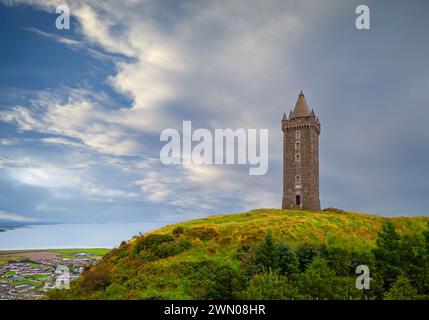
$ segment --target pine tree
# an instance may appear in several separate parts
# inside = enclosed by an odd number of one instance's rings
[[[418,297],[417,290],[412,286],[410,281],[407,277],[403,276],[399,276],[397,280],[390,289],[384,296],[385,301],[386,300],[409,300],[418,299]]]
[[[383,225],[382,230],[378,235],[377,244],[377,248],[373,250],[373,253],[375,258],[376,276],[378,281],[382,282],[385,290],[391,287],[398,277],[402,272],[400,265],[400,243],[401,237],[396,231],[393,223],[389,221]]]

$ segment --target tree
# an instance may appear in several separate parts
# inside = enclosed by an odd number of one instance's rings
[[[299,247],[296,253],[299,261],[299,268],[301,271],[305,271],[312,261],[317,257],[319,257],[323,258],[327,255],[327,250],[325,246],[323,245],[318,246],[316,245],[305,243]]]
[[[426,250],[426,243],[424,238],[420,235],[405,235],[401,240],[399,249],[400,261],[400,266],[404,274],[408,279],[413,287],[416,288],[418,293],[423,294],[429,294],[429,257]]]
[[[387,300],[409,300],[418,299],[419,297],[417,293],[417,290],[412,286],[410,281],[407,277],[403,276],[399,276],[395,283],[392,286],[386,294],[385,292],[384,299]]]
[[[268,235],[264,240],[257,248],[255,252],[254,263],[257,267],[256,270],[266,269],[279,270],[283,274],[291,275],[299,271],[299,264],[298,259],[294,251],[286,244],[280,243],[282,244],[275,243],[272,236]]]
[[[350,271],[350,267],[352,262],[351,258],[352,258],[350,251],[347,250],[339,247],[330,247],[327,252],[327,258],[329,266],[334,270],[338,276],[348,276]]]
[[[429,256],[429,220],[427,223],[427,230],[423,231],[423,235],[425,239],[426,245],[427,256],[428,254]]]
[[[254,275],[250,280],[247,288],[239,294],[239,299],[260,300],[279,300],[294,299],[298,298],[298,292],[296,288],[291,283],[287,276],[281,275],[276,271],[269,270],[264,272]]]
[[[337,277],[334,271],[328,265],[327,261],[322,258],[315,258],[308,267],[306,271],[297,277],[297,284],[299,292],[306,299],[338,300],[346,299],[350,299],[352,294],[352,283],[349,278],[341,278]],[[356,290],[354,287],[354,294],[356,295]]]
[[[279,267],[282,273],[287,275],[291,275],[295,274],[299,272],[299,262],[297,256],[293,250],[286,244],[279,244],[278,247],[279,263]]]
[[[383,224],[382,231],[378,234],[377,242],[376,240],[377,247],[373,252],[375,259],[376,276],[380,282],[382,282],[385,290],[391,287],[391,286],[402,272],[400,265],[400,243],[401,237],[396,231],[393,223],[389,221]]]
[[[268,269],[274,269],[278,268],[279,262],[278,246],[274,242],[273,238],[271,234],[268,234],[265,238],[261,244],[257,247],[254,260],[255,264]]]

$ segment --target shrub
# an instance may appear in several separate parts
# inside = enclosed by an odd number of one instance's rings
[[[175,255],[190,248],[191,246],[191,242],[187,240],[180,240],[182,241],[172,243],[170,242],[161,244],[161,245],[155,247],[151,250],[156,257],[160,258],[164,258]]]
[[[217,236],[218,236],[218,232],[215,229],[211,228],[200,227],[196,227],[192,228],[188,228],[185,233],[192,237],[199,238],[199,239],[204,241],[209,240]]]
[[[287,276],[281,275],[275,271],[270,270],[265,272],[255,275],[250,279],[248,287],[243,291],[239,293],[239,299],[258,300],[277,300],[294,299],[298,298],[298,291],[289,280]]]
[[[291,275],[299,272],[299,264],[298,259],[295,253],[287,244],[280,243],[275,243],[271,235],[267,235],[260,245],[253,250],[249,250],[248,248],[244,247],[237,252],[237,255],[242,262],[246,275],[250,276],[263,270],[278,270],[283,274]],[[246,248],[246,251],[243,250]]]
[[[278,267],[283,274],[292,275],[299,272],[299,262],[296,254],[295,253],[288,245],[284,244],[280,244],[279,246],[278,244],[279,263]]]
[[[296,253],[299,261],[299,269],[304,272],[307,268],[315,258],[322,258],[326,257],[327,253],[327,248],[323,245],[316,245],[305,243],[299,247]]]
[[[178,236],[184,233],[184,228],[180,226],[176,227],[172,232],[172,234]]]
[[[416,288],[418,293],[423,294],[429,294],[429,257],[426,251],[426,243],[424,237],[420,235],[406,235],[401,238],[399,249],[400,262],[399,264],[403,273],[408,279],[413,287]]]
[[[138,253],[142,250],[145,249],[149,249],[156,246],[166,242],[169,242],[174,240],[173,236],[169,234],[150,234],[146,236],[141,237],[143,238],[138,239],[134,247],[134,253]]]
[[[384,298],[386,300],[411,300],[416,299],[418,298],[417,291],[416,289],[412,287],[410,280],[407,277],[403,276],[399,276],[395,283],[393,285],[389,290],[389,291],[385,293]]]
[[[209,300],[213,299],[217,300],[232,299],[234,288],[238,279],[238,275],[230,266],[221,264],[210,260],[200,260],[202,261],[187,263],[182,263],[179,269],[181,272],[182,277],[188,280],[185,286],[185,292],[194,299],[198,299]]]
[[[270,269],[277,269],[279,265],[279,260],[280,260],[278,248],[273,239],[272,235],[267,235],[261,244],[256,248],[255,253],[254,263],[259,266],[263,268]]]
[[[126,299],[125,294],[125,287],[119,284],[110,284],[106,289],[106,295],[107,295],[109,299],[116,300],[121,300]]]
[[[347,276],[350,274],[351,258],[351,253],[347,250],[342,248],[336,247],[330,247],[327,251],[327,255],[328,265],[334,270],[338,277],[339,276]]]
[[[212,247],[208,247],[206,250],[207,253],[211,255],[215,254],[216,253],[216,249]]]
[[[383,287],[387,290],[395,282],[397,278],[402,272],[401,268],[399,266],[400,255],[399,251],[400,247],[400,235],[396,232],[394,224],[389,221],[383,225],[382,230],[378,235],[377,242],[377,248],[372,251],[375,258],[375,266],[377,275],[383,282]]]
[[[83,291],[88,292],[100,290],[104,290],[111,283],[112,277],[111,271],[108,265],[100,264],[95,267],[89,269],[85,272],[83,274],[79,281],[80,281],[80,287]]]
[[[330,208],[326,208],[321,211],[328,212],[332,212],[342,214],[346,214],[347,212],[341,209],[336,208],[332,207],[328,207]]]
[[[349,299],[353,288],[355,292],[360,291],[352,287],[353,283],[346,278],[341,278],[337,277],[334,271],[328,265],[327,261],[322,258],[315,258],[308,267],[306,271],[297,277],[297,284],[300,294],[302,294],[305,299],[336,300]]]

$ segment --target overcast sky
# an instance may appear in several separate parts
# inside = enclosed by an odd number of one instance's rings
[[[320,193],[322,206],[386,215],[427,215],[429,206],[429,113],[428,104],[429,82],[428,1],[365,1],[371,11],[371,30],[357,30],[355,26],[355,8],[361,1],[319,0],[148,1],[130,0],[126,1],[0,0],[0,219],[76,222],[95,221],[129,221],[172,222],[217,213],[232,213],[263,207],[280,207],[282,183],[281,116],[293,108],[299,91],[303,89],[310,107],[314,109],[322,124],[320,144]],[[160,132],[166,128],[181,128],[183,120],[191,120],[194,128],[269,128],[269,170],[265,176],[249,176],[246,166],[164,166],[159,162]],[[72,15],[71,30],[56,30],[55,6],[68,3]]]

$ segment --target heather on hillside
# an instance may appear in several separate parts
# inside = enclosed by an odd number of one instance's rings
[[[80,278],[73,283],[71,290],[51,291],[48,298],[53,299],[369,299],[429,299],[429,219],[425,217],[404,218],[385,218],[377,216],[337,211],[318,212],[264,209],[240,214],[215,216],[168,226],[146,234],[137,236],[109,252],[98,265],[86,269]],[[370,289],[356,289],[356,272],[357,265],[367,265],[371,271]]]

